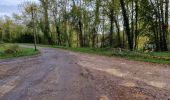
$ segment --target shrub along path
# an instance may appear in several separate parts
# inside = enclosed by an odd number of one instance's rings
[[[0,44],[0,59],[17,58],[16,57],[30,56],[35,55],[39,53],[39,51],[35,51],[33,48],[21,47],[19,45],[15,44]]]
[[[78,53],[75,53],[63,50],[43,47],[44,48],[40,48],[41,55],[37,57],[20,58],[18,59],[0,63],[0,99],[3,100],[66,100],[122,100],[166,100],[170,99],[170,65],[160,65],[141,62],[133,61],[129,61],[124,59],[111,57],[106,57],[94,55]]]

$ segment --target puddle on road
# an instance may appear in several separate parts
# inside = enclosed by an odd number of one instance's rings
[[[166,87],[166,83],[162,82],[151,81],[149,82],[145,82],[149,84],[147,85],[149,85],[159,88],[165,88]]]
[[[137,85],[133,82],[127,81],[123,81],[120,85],[127,87],[136,87]]]
[[[148,72],[145,73],[148,75],[152,75],[154,73]]]
[[[123,73],[116,69],[115,69],[111,68],[113,69],[109,69],[103,70],[115,76],[119,77],[123,77],[127,75],[126,73]]]
[[[140,98],[140,100],[145,100],[149,97],[146,95],[137,93],[132,95],[136,98]]]
[[[107,96],[103,95],[104,96],[100,96],[99,100],[109,100]]]
[[[110,74],[118,77],[122,77],[127,76],[127,73],[122,72],[117,69],[111,68],[106,68],[102,66],[101,68],[99,65],[95,64],[95,65],[90,63],[84,62],[79,62],[78,64],[84,67],[86,67],[97,70],[106,72]]]

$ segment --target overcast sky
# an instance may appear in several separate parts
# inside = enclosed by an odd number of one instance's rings
[[[0,17],[3,17],[1,16],[6,15],[11,16],[13,12],[14,13],[19,13],[19,10],[18,5],[25,1],[33,1],[38,2],[38,0],[0,0]]]

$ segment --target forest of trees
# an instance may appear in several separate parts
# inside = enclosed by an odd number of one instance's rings
[[[29,2],[25,2],[19,5],[19,7],[22,13],[20,14],[13,14],[13,17],[4,16],[4,17],[0,19],[0,41],[8,42],[27,43],[33,43],[55,45],[61,46],[78,47],[109,48],[119,48],[132,50],[143,50],[147,46],[152,48],[156,51],[167,51],[170,45],[169,40],[169,0],[39,0],[40,3]]]

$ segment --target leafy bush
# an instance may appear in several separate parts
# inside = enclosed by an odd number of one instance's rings
[[[4,51],[5,54],[14,54],[21,51],[20,47],[17,45],[11,45],[7,47]]]

